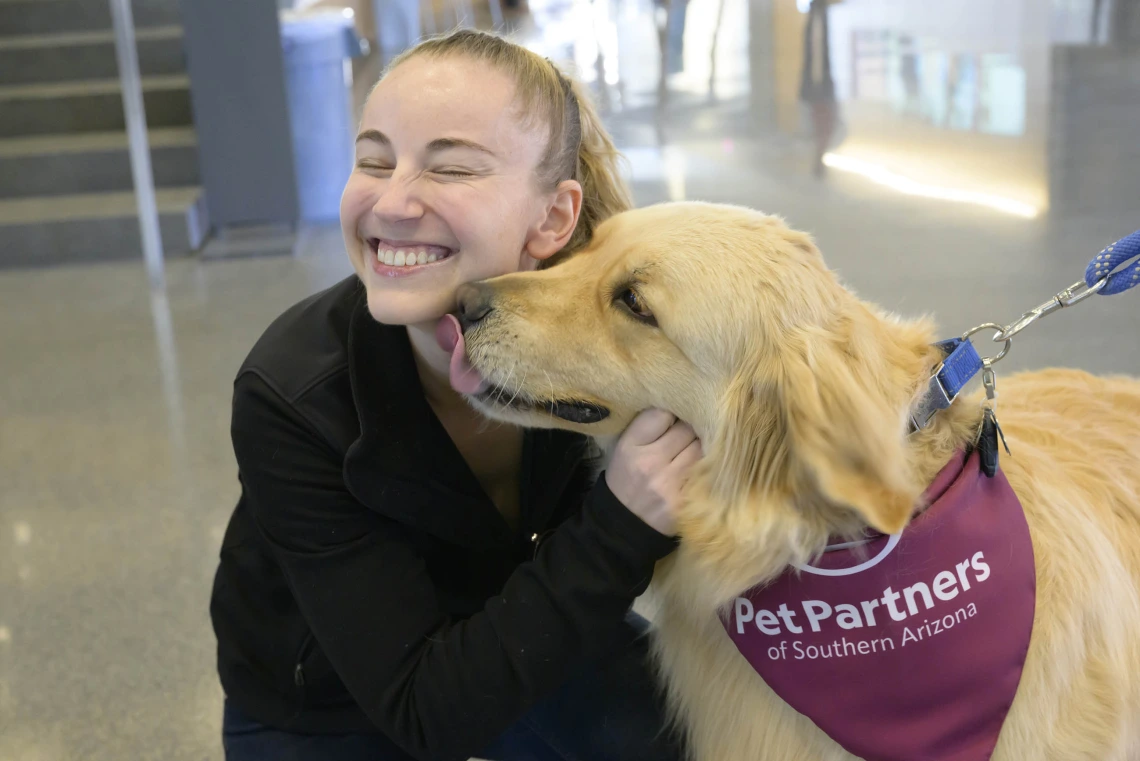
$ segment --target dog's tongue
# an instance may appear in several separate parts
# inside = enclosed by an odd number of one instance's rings
[[[451,386],[457,392],[470,395],[478,394],[488,386],[487,382],[471,364],[466,354],[465,343],[459,322],[455,316],[450,314],[443,316],[437,325],[435,336],[438,344],[443,350],[451,353],[449,376]]]

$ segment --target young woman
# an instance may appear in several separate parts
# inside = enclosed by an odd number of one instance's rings
[[[455,307],[455,290],[463,283],[548,264],[582,246],[602,219],[630,205],[616,170],[617,153],[582,90],[543,58],[490,34],[462,31],[423,43],[395,60],[365,104],[355,167],[342,198],[342,229],[355,276],[292,307],[274,322],[250,353],[235,381],[231,432],[243,490],[224,540],[211,608],[226,699],[223,738],[229,761],[252,759],[552,759],[669,761],[680,757],[649,674],[642,622],[628,612],[659,559],[670,553],[678,491],[701,448],[691,429],[662,411],[646,411],[624,433],[608,470],[593,484],[584,437],[563,432],[527,431],[482,420],[447,383],[449,354],[433,339],[436,322]]]

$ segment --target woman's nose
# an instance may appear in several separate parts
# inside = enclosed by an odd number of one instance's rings
[[[415,184],[414,177],[403,176],[393,174],[374,204],[372,210],[377,217],[386,221],[395,222],[422,217],[424,212],[424,205],[415,190]]]

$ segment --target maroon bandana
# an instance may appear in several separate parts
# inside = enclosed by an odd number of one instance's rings
[[[763,679],[786,702],[805,715],[847,751],[868,761],[985,761],[989,759],[1019,683],[1029,643],[1035,608],[1035,570],[1031,539],[1021,505],[1002,472],[989,479],[981,472],[977,453],[956,457],[938,476],[926,495],[930,506],[898,536],[878,538],[860,547],[828,551],[812,566],[789,571],[765,587],[752,589],[737,599],[723,623],[734,644]]]

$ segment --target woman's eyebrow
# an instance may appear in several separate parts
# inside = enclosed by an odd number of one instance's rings
[[[445,137],[435,139],[428,143],[426,149],[427,153],[436,153],[455,148],[464,148],[496,156],[495,152],[485,146],[474,141],[463,138]],[[357,136],[356,141],[368,140],[387,147],[391,147],[391,140],[383,133],[374,129],[369,129],[361,132]]]
[[[427,150],[428,153],[433,153],[455,148],[465,148],[485,153],[492,156],[497,156],[492,150],[476,142],[462,138],[446,138],[438,138],[428,143]]]
[[[369,140],[385,146],[390,146],[391,142],[389,138],[380,131],[373,129],[361,131],[356,138],[356,142],[359,142],[363,140]]]

